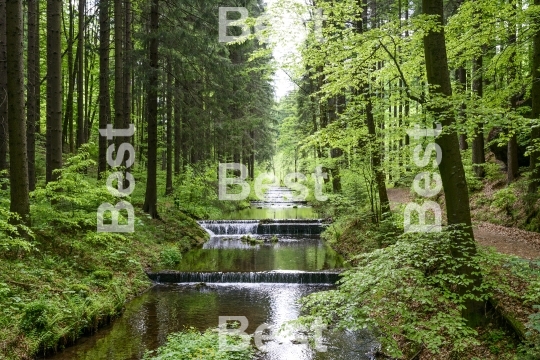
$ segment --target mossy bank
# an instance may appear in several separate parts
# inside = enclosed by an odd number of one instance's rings
[[[65,226],[36,227],[34,234],[33,247],[28,251],[11,251],[0,258],[0,349],[0,359],[30,359],[48,352],[57,351],[68,345],[84,333],[90,333],[120,314],[126,302],[143,292],[152,285],[145,273],[147,269],[159,265],[171,265],[180,260],[182,253],[205,242],[208,235],[193,219],[185,215],[170,204],[163,203],[159,205],[161,220],[151,220],[143,212],[136,212],[135,232],[126,234],[98,233],[90,226],[69,227]]]

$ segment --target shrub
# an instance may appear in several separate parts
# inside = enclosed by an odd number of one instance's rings
[[[488,162],[484,164],[485,178],[489,181],[498,181],[504,179],[504,175],[505,176],[503,171],[501,171],[501,167],[499,164],[492,162]]]
[[[168,336],[166,345],[155,351],[151,351],[146,353],[143,360],[169,360],[186,359],[209,360],[251,360],[254,353],[253,349],[250,345],[241,351],[232,351],[220,350],[219,343],[219,333],[215,330],[208,330],[202,333],[198,332],[193,328],[184,332],[174,333]],[[233,336],[226,335],[227,345],[236,346],[241,345],[245,339],[239,335]]]
[[[26,305],[20,324],[21,329],[26,333],[37,332],[41,332],[47,329],[48,325],[47,315],[48,311],[47,303],[43,301],[35,301]]]
[[[455,294],[455,286],[467,284],[461,276],[453,274],[451,270],[464,263],[483,274],[485,270],[479,265],[484,261],[481,254],[474,259],[449,256],[457,238],[463,235],[454,229],[439,233],[408,233],[401,236],[396,244],[357,257],[357,267],[344,273],[337,290],[333,290],[311,294],[302,300],[304,309],[308,312],[307,316],[301,318],[301,322],[311,322],[316,317],[322,317],[327,324],[334,324],[354,331],[367,327],[376,334],[384,352],[394,357],[400,357],[404,355],[401,350],[403,345],[410,349],[418,348],[421,343],[430,353],[436,353],[444,348],[459,354],[471,345],[477,344],[476,331],[466,325],[466,321],[461,315],[461,309],[467,296],[486,301],[490,293],[492,284],[484,282],[480,291],[481,297],[469,292],[462,295]]]
[[[509,186],[500,190],[493,194],[493,199],[492,206],[507,213],[507,215],[512,215],[512,209],[517,200],[516,194],[515,196],[513,186]]]
[[[182,255],[180,251],[177,246],[170,246],[172,247],[165,248],[160,254],[160,262],[162,265],[172,267],[180,263],[181,259],[182,259]]]
[[[36,249],[33,242],[34,236],[33,232],[27,227],[23,225],[13,225],[11,221],[20,217],[17,214],[0,207],[0,253],[5,257],[12,252],[18,253],[21,252],[29,252]]]

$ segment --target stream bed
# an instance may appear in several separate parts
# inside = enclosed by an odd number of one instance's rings
[[[325,225],[319,220],[311,218],[286,218],[283,214],[272,218],[241,220],[209,220],[199,222],[210,234],[211,238],[202,249],[194,249],[183,255],[182,262],[174,269],[156,269],[148,275],[157,284],[144,294],[127,304],[122,316],[93,335],[80,338],[75,345],[47,358],[57,360],[132,360],[141,359],[147,350],[153,350],[165,343],[168,334],[192,327],[201,331],[218,326],[220,316],[244,316],[249,323],[245,332],[252,335],[261,324],[269,324],[275,331],[288,321],[296,319],[300,314],[299,299],[309,294],[334,288],[340,272],[346,265],[342,258],[322,241],[319,235]],[[274,338],[266,341],[264,351],[257,351],[256,360],[363,360],[373,359],[371,352],[378,344],[368,332],[325,330],[320,343],[327,351],[318,351],[298,338],[299,334],[274,333]],[[286,202],[292,193],[286,189],[281,188],[268,190],[268,202],[261,202],[256,205],[275,212],[295,210],[290,206],[304,206],[300,203]],[[256,240],[252,243],[246,242],[246,238]]]

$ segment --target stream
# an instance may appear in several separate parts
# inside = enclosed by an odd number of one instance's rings
[[[290,189],[274,187],[268,190],[264,201],[253,203],[252,208],[230,215],[233,219],[199,221],[212,237],[201,249],[193,249],[184,255],[176,269],[156,269],[148,276],[158,284],[128,304],[122,316],[93,335],[82,337],[72,346],[48,358],[58,360],[140,360],[146,351],[155,349],[165,343],[168,334],[191,327],[201,330],[218,327],[219,316],[245,316],[249,322],[246,333],[253,334],[257,327],[265,323],[276,329],[288,321],[296,319],[300,314],[299,299],[305,295],[334,288],[341,268],[345,267],[343,259],[319,238],[325,224],[315,218],[313,210],[301,202],[291,202],[292,193]],[[290,334],[278,334],[272,339],[265,342],[265,351],[257,351],[256,360],[331,360],[372,359],[371,351],[377,343],[368,332],[325,330],[321,340],[327,351],[317,351]],[[258,240],[251,245],[245,241],[247,236]]]

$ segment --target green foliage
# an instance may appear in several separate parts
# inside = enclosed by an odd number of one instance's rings
[[[501,166],[499,164],[492,162],[487,162],[482,166],[484,166],[485,176],[486,180],[491,181],[498,181],[504,179],[505,175],[501,170]]]
[[[47,314],[48,308],[48,304],[42,300],[30,303],[26,306],[20,323],[21,329],[27,333],[34,332],[42,332],[47,328],[48,324]]]
[[[96,270],[92,272],[92,277],[97,280],[104,281],[108,281],[112,279],[113,278],[113,274],[111,271],[105,270]]]
[[[57,232],[73,233],[82,230],[95,230],[97,226],[96,213],[99,206],[106,202],[116,204],[115,198],[108,192],[104,181],[98,182],[88,177],[85,173],[89,168],[95,165],[95,161],[91,160],[88,151],[91,145],[86,144],[81,147],[78,153],[66,160],[65,168],[58,170],[59,174],[58,181],[49,182],[45,187],[36,189],[32,194],[31,212],[34,220],[33,227],[38,231],[52,235]],[[119,222],[127,221],[120,216]],[[129,201],[129,197],[125,200]]]
[[[512,209],[517,200],[517,198],[514,192],[514,186],[509,186],[498,191],[493,194],[493,199],[492,206],[499,210],[505,211],[508,215],[512,215]]]
[[[92,331],[121,312],[126,302],[151,285],[143,269],[161,266],[161,260],[175,261],[181,258],[180,252],[202,245],[209,235],[191,218],[179,211],[164,198],[158,204],[162,220],[147,219],[136,207],[135,232],[130,234],[96,233],[96,210],[103,201],[115,203],[116,199],[108,194],[103,182],[94,181],[93,165],[83,147],[78,155],[68,160],[66,168],[62,170],[60,179],[36,190],[32,198],[32,228],[11,225],[12,215],[6,209],[8,204],[0,199],[0,245],[1,249],[0,264],[0,337],[0,357],[10,360],[28,358],[41,351],[55,348],[59,349],[80,336],[83,331]],[[129,200],[135,204],[142,203],[142,193],[134,192]]]
[[[529,320],[526,326],[528,330],[527,332],[528,338],[524,343],[519,346],[520,354],[520,359],[527,360],[532,360],[540,358],[540,305],[534,305],[533,308],[539,311],[529,316]]]
[[[512,349],[513,344],[509,343],[505,343],[509,336],[503,330],[499,329],[491,329],[482,335],[482,339],[487,345],[491,353],[495,355],[499,355],[505,351]]]
[[[467,186],[470,192],[474,192],[482,189],[483,187],[482,181],[474,174],[472,161],[471,159],[472,155],[470,149],[462,152],[463,165],[465,171]]]
[[[312,316],[322,316],[328,324],[334,323],[341,327],[352,329],[361,329],[367,327],[377,335],[385,353],[398,357],[403,356],[396,339],[401,339],[410,344],[423,344],[428,351],[436,354],[444,347],[458,354],[471,345],[477,344],[476,331],[466,325],[465,319],[460,316],[466,298],[488,299],[492,284],[484,282],[478,293],[467,291],[462,295],[458,295],[455,291],[456,286],[466,286],[470,281],[454,272],[464,263],[472,267],[472,271],[486,273],[485,263],[500,261],[481,254],[474,258],[456,258],[451,255],[451,249],[456,246],[456,239],[463,236],[461,232],[448,230],[441,233],[427,233],[405,234],[401,236],[396,244],[357,257],[357,265],[354,269],[346,271],[337,290],[317,293],[310,295],[303,300],[304,309]],[[307,317],[307,321],[313,318]]]
[[[170,360],[183,359],[212,360],[251,360],[254,353],[252,346],[247,346],[244,350],[234,351],[220,350],[219,345],[219,336],[217,330],[210,330],[200,333],[192,327],[186,331],[177,333],[170,334],[167,339],[167,344],[155,351],[151,351],[146,353],[143,359],[148,360]],[[240,335],[228,335],[223,337],[225,337],[227,346],[237,346],[242,344],[246,339]]]
[[[160,263],[164,266],[173,267],[178,264],[179,264],[182,258],[182,255],[179,249],[175,246],[170,246],[172,247],[168,247],[161,251],[160,256]]]
[[[28,227],[18,222],[20,218],[17,213],[13,213],[0,206],[0,256],[9,256],[9,254],[27,252],[35,250],[35,245],[33,241],[34,237],[33,231]]]
[[[511,271],[511,274],[528,283],[527,291],[523,295],[524,303],[529,305],[534,304],[540,304],[540,260],[530,260],[530,261],[518,258],[511,258],[507,261]]]
[[[218,173],[217,175],[218,164],[213,162],[199,164],[195,166],[186,166],[185,170],[180,176],[176,178],[174,186],[174,202],[177,208],[183,212],[192,216],[197,219],[218,218],[221,214],[249,206],[249,201],[220,201],[218,198]],[[229,190],[229,192],[234,192],[234,190]]]

